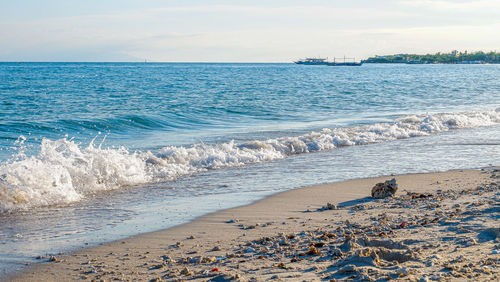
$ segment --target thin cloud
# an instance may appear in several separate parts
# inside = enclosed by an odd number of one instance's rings
[[[453,10],[458,11],[456,10],[472,12],[470,11],[473,10],[486,11],[483,9],[500,9],[500,1],[496,0],[484,0],[460,2],[456,1],[434,0],[413,0],[409,1],[400,1],[400,4],[407,5],[405,6],[420,7],[443,11],[449,11]]]

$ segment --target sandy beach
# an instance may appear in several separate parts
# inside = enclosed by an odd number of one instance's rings
[[[397,279],[418,281],[463,279],[474,280],[498,280],[500,276],[500,230],[499,226],[500,198],[500,171],[494,167],[481,170],[460,170],[437,173],[402,175],[363,179],[297,189],[277,194],[246,206],[221,211],[201,217],[192,222],[174,228],[142,235],[67,254],[39,258],[41,263],[31,266],[23,273],[7,279],[11,281],[61,281],[84,280],[107,281],[176,281],[187,280],[240,281],[289,280],[293,281],[346,280],[382,280]],[[398,189],[394,197],[375,199],[370,196],[372,186],[393,178],[397,179]]]

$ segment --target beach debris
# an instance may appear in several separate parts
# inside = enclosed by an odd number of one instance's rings
[[[465,247],[469,247],[477,244],[477,240],[473,238],[465,237],[466,238],[462,238],[458,240],[457,239],[457,244],[459,244]]]
[[[371,192],[371,196],[378,199],[389,197],[393,197],[395,194],[398,188],[395,177],[390,180],[388,180],[382,183],[378,183],[372,188]]]
[[[409,196],[413,199],[421,198],[425,198],[432,197],[433,195],[429,193],[423,193],[411,192],[407,192],[407,196]]]
[[[286,265],[282,262],[280,263],[272,266],[276,268],[287,269]]]
[[[162,258],[162,260],[167,263],[173,262],[174,260],[169,257],[170,256],[164,255],[160,257]]]
[[[319,248],[323,247],[325,244],[325,242],[319,242],[312,244],[315,246],[313,247]]]
[[[337,206],[333,204],[329,203],[328,202],[326,206],[328,210],[333,210],[337,209]]]
[[[180,242],[176,242],[175,244],[168,246],[171,248],[176,248],[178,249],[182,247],[184,245]]]
[[[315,246],[311,246],[313,247],[310,247],[306,253],[304,254],[314,256],[319,255],[321,254],[321,250],[320,252]]]
[[[185,267],[181,270],[180,274],[187,276],[193,275],[194,274],[189,268]]]
[[[217,258],[215,257],[204,257],[201,259],[201,263],[213,263],[217,261]]]
[[[187,259],[189,263],[196,264],[201,262],[201,257],[197,256],[199,257],[189,257],[185,258]]]
[[[222,249],[218,246],[214,246],[211,250],[212,251],[219,251]]]
[[[337,206],[328,202],[327,205],[322,207],[317,210],[318,211],[332,210],[336,210],[337,208]]]

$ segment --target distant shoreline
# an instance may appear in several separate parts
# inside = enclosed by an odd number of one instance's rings
[[[363,64],[416,64],[435,65],[495,65],[500,64],[500,62],[494,62],[493,63],[487,62],[464,62],[448,63],[428,62],[419,63],[407,62],[363,62]]]
[[[493,51],[486,53],[481,51],[469,53],[466,51],[461,53],[455,50],[449,53],[439,53],[422,55],[412,54],[400,54],[371,57],[361,62],[366,63],[393,63],[416,64],[500,64],[500,53],[494,52]]]

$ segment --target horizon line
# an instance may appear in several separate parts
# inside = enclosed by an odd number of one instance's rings
[[[221,62],[215,61],[0,61],[0,63],[138,63],[142,64],[157,63],[217,63],[221,64],[226,63],[233,63],[250,64],[254,63],[255,64],[281,64],[294,63],[293,61],[287,62],[262,62],[240,61],[232,61],[228,62],[220,61]]]

